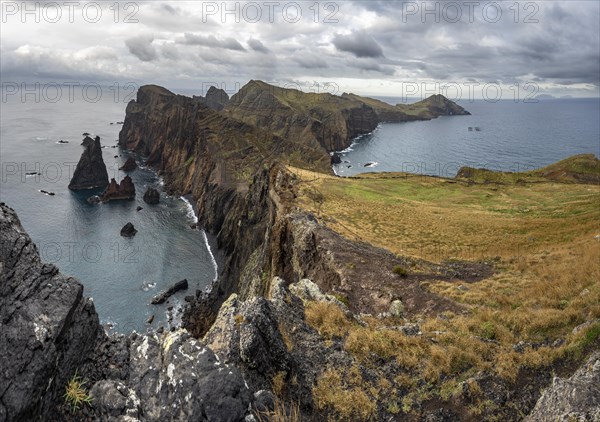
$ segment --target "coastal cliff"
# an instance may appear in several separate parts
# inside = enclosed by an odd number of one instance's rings
[[[248,414],[253,398],[239,370],[221,362],[212,350],[183,330],[165,332],[161,330],[143,335],[136,334],[107,336],[100,325],[92,300],[83,296],[83,287],[78,280],[61,274],[56,266],[41,262],[38,249],[23,228],[14,210],[0,203],[0,421],[21,422],[40,421],[113,420],[144,421],[187,420],[210,421],[218,420],[239,422]],[[79,391],[83,398],[88,397],[89,403],[80,403],[76,409],[66,395],[67,384],[73,380],[84,382]]]

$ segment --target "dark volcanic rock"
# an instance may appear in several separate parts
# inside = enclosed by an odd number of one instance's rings
[[[336,152],[331,154],[331,164],[340,164],[342,161],[339,153]]]
[[[120,230],[120,235],[124,237],[134,237],[137,232],[137,231],[134,227],[134,225],[130,222],[129,222]]]
[[[128,175],[124,178],[119,185],[114,178],[111,180],[110,184],[101,196],[102,201],[106,201],[124,199],[131,199],[135,197],[135,187],[132,180]]]
[[[0,421],[29,421],[38,420],[41,414],[51,421],[51,410],[56,403],[62,403],[65,385],[85,359],[91,355],[97,338],[101,332],[97,314],[92,301],[83,297],[83,286],[75,279],[62,275],[54,265],[41,263],[37,248],[26,233],[13,210],[2,204],[0,211]]]
[[[207,92],[206,97],[198,96],[194,96],[193,99],[198,102],[216,111],[220,111],[226,106],[229,101],[229,95],[222,89],[211,86]]]
[[[226,421],[237,422],[243,420],[251,401],[252,394],[248,389],[239,371],[235,367],[221,363],[211,350],[192,337],[184,329],[164,334],[160,337],[154,334],[139,337],[132,342],[130,362],[129,385],[139,399],[141,411],[146,421],[182,421],[186,420],[205,421]],[[131,406],[125,406],[120,412],[136,410]]]
[[[158,204],[160,201],[160,196],[159,192],[155,189],[149,187],[144,194],[143,199],[147,204],[153,205]]]
[[[137,168],[137,164],[134,158],[133,157],[129,157],[126,161],[123,166],[118,169],[127,172],[135,170]]]
[[[168,298],[174,294],[179,291],[188,289],[188,283],[187,278],[176,283],[167,290],[154,297],[151,302],[153,304],[161,304],[165,302]]]
[[[89,189],[108,185],[108,175],[106,167],[102,157],[100,139],[98,136],[93,140],[87,136],[84,140],[85,149],[80,158],[68,187],[73,190]]]
[[[239,370],[220,361],[211,350],[182,329],[160,333],[105,336],[101,327],[92,301],[83,297],[83,287],[77,280],[61,275],[55,266],[41,263],[37,248],[23,229],[14,211],[0,203],[0,421],[23,422],[42,420],[55,421],[87,420],[156,422],[182,420],[240,422],[248,414],[253,396]],[[88,389],[93,401],[73,414],[64,404],[65,386],[77,370]]]

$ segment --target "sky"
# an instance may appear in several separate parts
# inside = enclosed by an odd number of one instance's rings
[[[84,1],[28,2],[3,0],[0,28],[0,68],[2,84],[75,82],[107,85],[158,84],[176,91],[188,89],[203,95],[211,84],[221,87],[232,94],[251,79],[258,79],[281,86],[299,88],[305,91],[341,93],[395,97],[423,97],[439,92],[453,99],[526,99],[539,95],[599,97],[600,71],[600,1],[368,1],[260,1],[238,2],[208,1],[88,2]]]

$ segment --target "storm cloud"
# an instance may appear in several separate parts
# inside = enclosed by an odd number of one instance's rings
[[[125,44],[129,50],[129,52],[142,61],[151,61],[156,59],[157,55],[156,50],[152,43],[154,41],[154,37],[151,35],[140,35],[125,40]]]
[[[338,9],[315,8],[313,3],[300,2],[301,15],[280,5],[271,10],[263,9],[259,23],[254,18],[257,14],[254,5],[252,16],[245,16],[246,2],[229,14],[221,9],[221,2],[209,15],[201,2],[138,2],[139,10],[121,10],[117,17],[110,3],[102,3],[102,21],[91,23],[82,18],[83,6],[75,7],[74,22],[69,22],[65,11],[63,20],[54,24],[23,19],[20,15],[8,16],[2,26],[0,71],[4,80],[25,80],[86,78],[90,80],[117,82],[134,80],[141,84],[160,81],[172,88],[193,88],[208,80],[234,87],[253,79],[263,79],[273,83],[336,83],[342,91],[371,95],[389,95],[402,88],[403,84],[487,83],[491,81],[507,86],[535,83],[543,93],[559,95],[598,96],[600,81],[600,3],[587,1],[523,2],[512,3],[496,2],[503,12],[497,21],[488,2],[480,2],[470,11],[459,2],[460,19],[456,19],[456,10],[450,10],[447,2],[386,1],[338,1]]]
[[[375,58],[383,56],[383,51],[380,45],[365,31],[356,31],[346,35],[336,34],[333,40],[333,43],[338,50],[351,53],[360,58],[367,57]]]

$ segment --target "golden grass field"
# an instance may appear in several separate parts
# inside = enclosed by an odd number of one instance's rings
[[[395,411],[409,414],[416,404],[435,397],[448,400],[457,392],[458,384],[482,370],[490,370],[509,382],[514,382],[522,368],[550,368],[558,360],[578,359],[600,336],[600,185],[553,182],[533,175],[525,180],[503,178],[502,183],[481,183],[404,174],[364,174],[357,177],[342,178],[290,168],[301,179],[298,206],[314,213],[327,226],[350,238],[363,240],[398,254],[438,262],[455,259],[477,261],[494,259],[496,270],[492,277],[459,289],[456,283],[432,280],[424,283],[429,290],[466,305],[467,313],[418,320],[424,335],[410,338],[390,327],[398,321],[368,319],[367,327],[357,324],[329,305],[315,303],[307,308],[307,320],[326,338],[336,335],[345,339],[345,349],[354,355],[361,364],[369,365],[374,353],[384,359],[394,359],[406,372],[393,378],[383,372],[377,384],[343,382],[334,372],[325,372],[314,391],[316,403],[341,418],[370,419],[350,406],[347,413],[336,402],[365,402],[365,393],[373,404],[392,394],[404,398],[388,405]],[[492,410],[483,398],[469,409],[472,417]],[[520,354],[512,347],[520,341],[544,344],[536,349],[530,347]],[[573,328],[587,321],[589,325],[574,335]],[[564,343],[550,346],[556,339]]]

